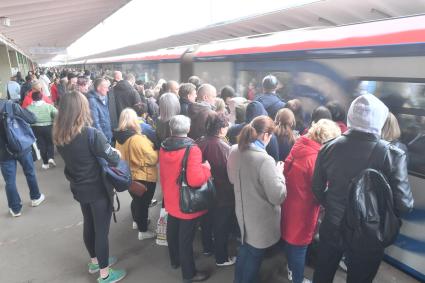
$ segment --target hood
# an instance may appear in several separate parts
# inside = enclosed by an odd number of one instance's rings
[[[347,120],[347,125],[349,129],[353,129],[359,131],[373,134],[377,135],[381,135],[381,130],[387,118],[389,110],[384,103],[372,94],[365,94],[358,97],[352,102],[348,111]]]
[[[189,106],[188,111],[188,115],[191,117],[197,116],[200,112],[212,110],[212,108],[210,104],[205,102],[199,102],[195,103],[191,103]]]
[[[194,142],[191,138],[187,137],[176,137],[172,136],[163,141],[160,147],[166,151],[172,151],[179,150],[179,149],[187,147],[189,145],[194,144]]]
[[[291,156],[295,159],[297,159],[305,157],[305,156],[318,154],[319,151],[321,147],[321,144],[305,136],[302,136],[297,139],[291,150],[290,155]]]
[[[250,123],[253,119],[259,116],[264,115],[268,116],[268,114],[261,102],[255,101],[253,101],[248,104],[246,110],[246,116],[245,121],[246,123]]]
[[[114,130],[113,135],[118,143],[122,145],[130,138],[134,135],[136,135],[136,132],[133,130],[128,129],[128,130],[121,131],[119,130]]]
[[[125,80],[122,80],[118,82],[114,88],[114,91],[122,92],[126,92],[131,91],[134,89],[129,82]]]

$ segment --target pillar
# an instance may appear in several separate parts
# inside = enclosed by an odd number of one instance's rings
[[[11,75],[11,67],[9,59],[9,55],[7,47],[4,44],[0,43],[0,98],[6,98],[7,96],[6,87],[7,83],[10,79]]]

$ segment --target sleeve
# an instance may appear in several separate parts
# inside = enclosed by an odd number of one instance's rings
[[[394,204],[395,211],[397,215],[401,215],[405,213],[409,212],[413,209],[414,203],[410,185],[408,180],[408,176],[406,154],[400,150],[390,147],[388,157],[390,164],[386,168],[390,168],[390,172],[384,175],[389,176],[388,180],[390,185],[393,192]]]
[[[89,106],[91,114],[91,115],[93,122],[93,127],[100,131],[102,131],[101,126],[100,128],[99,113],[98,108],[95,106],[96,102],[91,99],[89,101]]]
[[[276,136],[274,135],[273,135],[269,143],[266,148],[267,153],[276,161],[279,161],[279,148]]]
[[[262,163],[260,167],[259,176],[260,180],[259,181],[265,192],[268,201],[274,205],[280,205],[284,200],[286,196],[286,188],[285,179],[283,175],[283,172],[279,172],[276,167],[274,159],[267,158]]]
[[[202,154],[198,146],[191,146],[187,162],[186,178],[189,185],[193,187],[198,187],[204,184],[211,176],[210,170],[202,163]]]
[[[32,94],[31,90],[25,97],[22,104],[22,108],[27,108],[31,103],[32,98],[31,97],[31,92]]]
[[[236,150],[237,146],[232,146],[227,160],[227,166],[226,164],[227,169],[227,173],[231,184],[235,184],[236,180],[235,168],[237,167],[236,152]]]
[[[20,117],[26,121],[27,123],[32,124],[36,123],[36,119],[37,121],[35,114],[28,110],[29,109],[24,109],[16,103],[13,103],[13,111],[15,115]]]
[[[323,155],[323,151],[322,149],[319,153],[315,163],[313,176],[312,185],[312,191],[315,197],[319,203],[323,205],[325,201],[326,193],[325,193],[327,185],[327,180],[326,173],[322,164]]]
[[[58,111],[53,105],[49,105],[50,115],[52,119],[54,119],[58,112]]]
[[[118,165],[120,158],[118,153],[117,150],[112,147],[108,142],[106,138],[102,132],[96,129],[94,131],[94,137],[93,154],[97,157],[103,158],[107,161],[109,165],[114,166]]]
[[[134,101],[133,106],[137,104],[141,103],[141,99],[139,94],[136,89],[133,88],[133,99]]]

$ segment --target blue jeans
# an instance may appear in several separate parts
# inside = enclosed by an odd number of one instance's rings
[[[304,271],[306,254],[308,245],[302,246],[293,245],[285,242],[285,251],[288,263],[288,267],[292,272],[293,283],[302,283],[302,282],[304,278]]]
[[[246,243],[241,245],[238,253],[235,270],[235,278],[234,283],[255,283],[259,282],[258,276],[259,271],[265,251],[265,249],[259,249],[252,246]]]
[[[22,204],[16,185],[16,180],[17,162],[18,160],[23,169],[30,192],[30,196],[31,200],[35,200],[40,198],[40,194],[35,172],[34,164],[31,149],[28,152],[21,155],[17,159],[13,159],[0,162],[1,172],[5,181],[6,185],[6,193],[8,201],[8,205],[11,210],[15,213],[21,212]]]

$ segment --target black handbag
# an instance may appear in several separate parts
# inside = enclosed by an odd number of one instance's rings
[[[187,165],[187,161],[189,154],[191,145],[186,147],[186,148],[182,163],[182,167],[180,175],[178,179],[178,183],[180,186],[180,208],[183,213],[193,213],[209,209],[213,205],[215,200],[216,190],[211,178],[199,188],[195,188],[188,185],[186,175]]]

